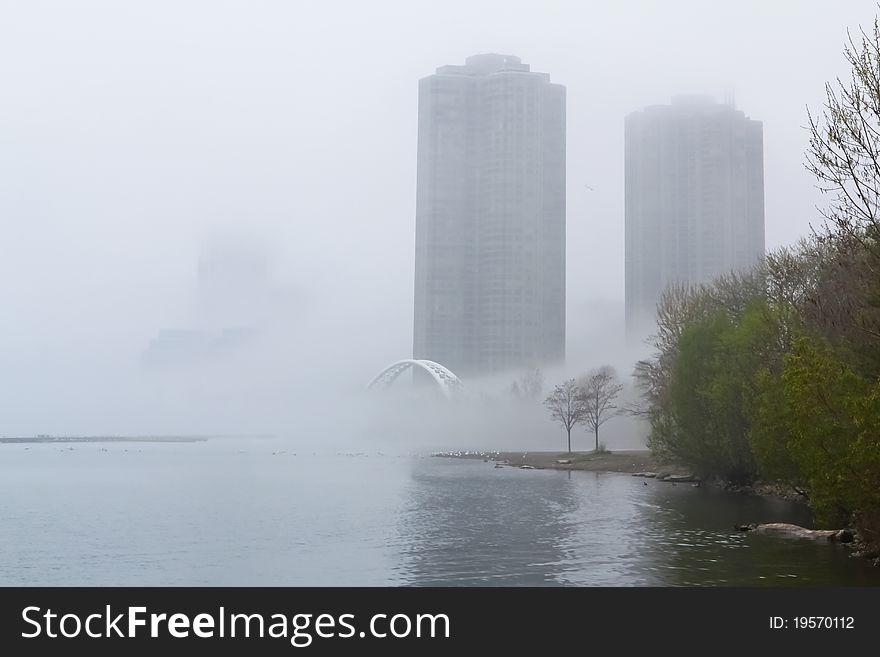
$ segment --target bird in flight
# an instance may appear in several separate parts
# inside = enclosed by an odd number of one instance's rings
[[[584,186],[589,190],[591,191],[595,191],[593,187],[585,184]]]

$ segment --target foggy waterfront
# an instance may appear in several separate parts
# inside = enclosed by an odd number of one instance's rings
[[[609,473],[530,470],[428,456],[437,450],[644,451],[661,467],[731,482],[772,482],[808,493],[822,527],[852,528],[864,555],[880,554],[863,520],[879,517],[880,253],[854,248],[880,235],[880,114],[868,116],[873,146],[828,170],[825,120],[880,106],[880,85],[869,84],[853,112],[828,111],[827,81],[848,80],[861,60],[880,81],[880,58],[841,57],[845,36],[876,13],[876,2],[854,0],[829,12],[821,3],[656,3],[640,0],[597,8],[572,2],[318,3],[117,3],[89,0],[78,3],[19,3],[0,14],[0,256],[0,585],[834,586],[880,585],[880,570],[841,547],[733,531],[737,523],[782,522],[813,526],[806,505]],[[15,442],[34,436],[191,436],[187,441]],[[866,209],[827,196],[853,185],[873,192]],[[839,243],[815,231],[828,216],[841,218]],[[853,235],[851,222],[865,213],[871,222]],[[880,27],[867,37],[880,54]]]
[[[781,521],[809,524],[806,508],[774,499],[728,494],[713,489],[644,481],[627,475],[496,468],[490,463],[368,450],[365,442],[361,452],[298,451],[291,441],[279,439],[217,439],[202,443],[169,443],[0,445],[0,584],[5,585],[667,585],[859,585],[880,583],[880,573],[838,546],[767,538],[733,531],[733,523]]]

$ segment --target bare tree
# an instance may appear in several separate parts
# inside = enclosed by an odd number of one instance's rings
[[[852,340],[873,353],[880,341],[880,310],[876,281],[880,279],[880,23],[876,17],[870,29],[860,29],[857,35],[850,35],[844,50],[845,57],[851,68],[850,77],[826,84],[826,99],[820,115],[809,114],[810,141],[807,153],[807,167],[818,180],[820,190],[831,197],[828,207],[820,210],[825,220],[825,239],[831,243],[833,267],[823,266],[807,306],[807,322],[818,320],[822,331],[834,341],[845,343]],[[879,365],[875,360],[872,375]],[[819,262],[827,266],[828,259]]]
[[[587,415],[586,406],[584,400],[583,391],[574,379],[570,379],[556,386],[549,396],[545,399],[544,404],[549,411],[552,419],[562,424],[567,431],[568,443],[568,453],[571,453],[571,431],[573,427],[586,421]]]
[[[585,423],[593,430],[595,437],[595,450],[599,451],[599,427],[620,412],[614,402],[624,386],[618,382],[615,370],[609,366],[604,366],[596,370],[592,370],[583,380],[580,385],[580,393],[582,397],[585,416]]]
[[[835,83],[826,85],[826,102],[820,117],[809,113],[810,142],[807,154],[807,168],[817,177],[821,191],[832,196],[830,207],[822,211],[826,222],[840,233],[856,239],[873,258],[874,272],[880,264],[880,183],[880,79],[880,24],[876,18],[871,30],[861,30],[857,38],[850,37],[844,54],[851,67],[851,77],[847,80],[837,79]]]

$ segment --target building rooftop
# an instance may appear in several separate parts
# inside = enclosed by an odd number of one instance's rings
[[[645,114],[658,115],[685,116],[732,113],[745,118],[749,118],[731,102],[718,102],[713,96],[700,94],[674,95],[669,104],[656,104],[648,106],[643,109],[631,112],[629,116]]]
[[[518,56],[490,53],[468,56],[464,65],[447,65],[436,68],[436,74],[480,76],[503,72],[516,72],[531,73],[529,64],[523,64]],[[549,79],[546,74],[535,74],[544,75]]]

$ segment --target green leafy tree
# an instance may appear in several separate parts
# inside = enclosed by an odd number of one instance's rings
[[[850,40],[844,52],[852,75],[827,86],[825,107],[819,115],[810,115],[811,138],[806,163],[831,201],[822,212],[826,225],[795,245],[772,252],[750,271],[723,276],[699,286],[674,286],[664,292],[658,305],[654,355],[636,364],[635,374],[646,405],[636,410],[651,421],[649,447],[660,456],[676,460],[704,474],[745,482],[759,475],[783,482],[806,494],[819,522],[830,526],[853,522],[866,540],[880,549],[880,24],[875,20],[873,28]]]
[[[776,400],[773,409],[778,413],[771,422],[768,430],[779,431],[785,438],[785,448],[798,477],[809,491],[811,504],[819,522],[829,525],[845,524],[855,517],[867,517],[880,510],[880,383],[864,378],[840,360],[828,346],[807,337],[796,340],[793,352],[787,357],[780,380],[782,397]],[[767,434],[768,428],[759,421],[769,415],[765,413],[757,418],[754,435]]]
[[[732,481],[743,482],[753,479],[754,469],[750,450],[744,448],[746,423],[742,406],[742,384],[736,364],[736,355],[730,347],[729,342],[735,329],[729,318],[723,312],[688,328],[680,340],[679,355],[673,371],[671,398],[678,429],[677,440],[681,446],[679,451],[687,462],[705,475],[716,475]]]

